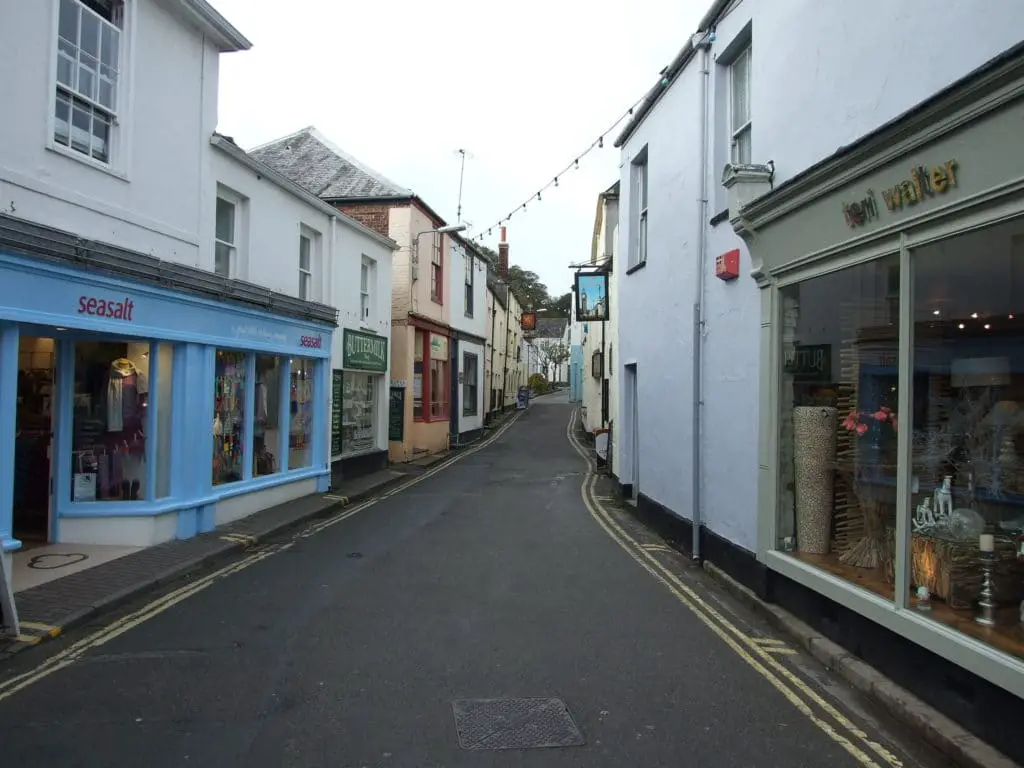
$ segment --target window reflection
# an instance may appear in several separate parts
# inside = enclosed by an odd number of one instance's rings
[[[1024,595],[1024,565],[1019,555],[1024,537],[1024,222],[1017,220],[914,250],[914,372],[915,386],[912,442],[910,604],[927,616],[994,645],[1001,650],[1024,657],[1021,626]],[[981,605],[985,569],[991,572],[990,611]]]
[[[893,597],[893,564],[896,505],[899,287],[899,257],[894,255],[788,286],[781,290],[782,369],[780,383],[780,469],[777,548],[885,597]]]

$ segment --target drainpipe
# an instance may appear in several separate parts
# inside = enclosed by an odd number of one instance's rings
[[[497,309],[492,301],[492,321],[491,338],[490,363],[488,369],[488,382],[487,403],[491,402],[490,398],[493,391],[494,361],[494,335]],[[493,419],[493,408],[489,412]]]
[[[703,368],[702,348],[706,323],[704,301],[707,240],[708,200],[707,184],[709,160],[707,129],[709,110],[710,45],[714,38],[714,31],[704,33],[700,40],[694,40],[694,46],[701,51],[700,68],[701,80],[700,137],[701,158],[700,169],[700,194],[698,200],[698,252],[696,301],[694,307],[693,348],[693,383],[692,512],[692,560],[701,561],[700,537],[702,497],[701,491],[702,475],[702,450]]]

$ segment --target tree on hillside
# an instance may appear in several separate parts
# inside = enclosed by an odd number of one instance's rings
[[[538,310],[544,307],[549,298],[546,286],[541,283],[537,274],[531,271],[525,270],[513,264],[509,269],[508,282],[513,292],[523,304],[527,308]]]
[[[572,293],[568,292],[558,297],[549,297],[543,308],[541,315],[551,317],[569,317],[571,312],[571,305]]]

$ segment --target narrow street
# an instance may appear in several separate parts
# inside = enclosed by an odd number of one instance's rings
[[[573,410],[563,395],[540,399],[497,440],[355,514],[346,513],[245,556],[252,562],[188,597],[103,635],[116,616],[14,658],[0,673],[0,736],[11,766],[450,766],[473,765],[602,766],[935,766],[916,757],[813,662],[791,652],[768,654],[790,677],[736,639],[768,633],[754,617],[728,602],[678,556],[679,585],[638,564],[581,496],[588,466],[567,437]],[[689,588],[700,594],[742,632],[733,635],[712,617],[701,618],[683,601]],[[468,699],[560,699],[575,724],[559,722],[559,702],[474,703]],[[46,661],[97,633],[102,639],[63,664]],[[566,746],[528,749],[531,742]]]

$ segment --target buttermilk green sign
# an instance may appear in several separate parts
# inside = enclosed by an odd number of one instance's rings
[[[344,329],[343,338],[343,369],[357,369],[384,373],[388,367],[388,342],[387,338],[373,334]]]

